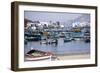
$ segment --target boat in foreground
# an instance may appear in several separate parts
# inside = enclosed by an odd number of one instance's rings
[[[56,58],[53,53],[49,52],[40,51],[40,50],[33,49],[29,51],[25,56],[25,61],[37,61],[46,60],[51,61],[53,57],[53,60],[55,58],[56,60]]]

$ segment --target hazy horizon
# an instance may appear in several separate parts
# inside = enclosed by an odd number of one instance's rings
[[[84,13],[75,13],[61,12],[53,12],[39,11],[24,11],[24,18],[28,19],[32,21],[37,21],[48,22],[50,21],[54,22],[58,21],[65,25],[65,26],[69,25],[74,21],[83,21],[81,20],[86,21],[90,21],[90,14]],[[84,19],[84,17],[85,17],[85,18]],[[83,18],[83,19],[82,20],[82,18]]]

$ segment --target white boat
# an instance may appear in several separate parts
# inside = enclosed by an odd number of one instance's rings
[[[57,45],[58,41],[57,39],[47,39],[49,40],[41,41],[40,44],[51,44],[56,43]]]
[[[25,61],[40,61],[44,60],[47,61],[45,60],[51,61],[53,57],[54,60],[54,57],[57,58],[54,56],[55,55],[50,52],[46,52],[33,49],[29,51],[25,56]]]
[[[26,56],[25,61],[40,61],[44,60],[47,61],[45,60],[49,61],[53,60],[51,58],[51,56],[45,56],[43,57],[34,57],[36,58],[32,57],[27,57]]]

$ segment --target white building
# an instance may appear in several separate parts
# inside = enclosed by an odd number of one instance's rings
[[[87,22],[74,22],[72,25],[72,27],[80,27],[89,26],[91,25]]]
[[[27,28],[30,27],[33,29],[31,30],[41,29],[48,28],[46,29],[51,28],[58,28],[56,27],[64,28],[64,25],[63,24],[57,25],[57,23],[44,22],[38,22],[40,23],[34,22],[28,22],[27,24]]]

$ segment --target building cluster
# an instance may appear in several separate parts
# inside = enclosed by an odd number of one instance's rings
[[[72,23],[72,27],[87,27],[85,26],[89,27],[90,25],[90,23],[88,22],[83,21],[85,22],[76,22]]]
[[[47,22],[35,21],[26,20],[25,18],[25,24],[24,22],[25,26],[25,29],[31,28],[32,30],[36,30],[49,29],[62,28],[64,28],[64,25],[59,22],[60,21],[54,22],[51,21]]]

